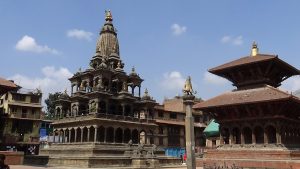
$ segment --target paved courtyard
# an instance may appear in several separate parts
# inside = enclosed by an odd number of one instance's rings
[[[31,166],[17,165],[13,165],[9,167],[12,169],[77,169],[73,167],[43,167]],[[188,168],[186,166],[182,166],[182,167],[179,166],[175,168],[164,167],[164,168],[169,169],[184,169]],[[197,169],[202,169],[202,167],[197,167]],[[86,168],[79,168],[82,169],[88,169]],[[96,169],[98,168],[94,168],[92,169]],[[98,169],[100,169],[99,167]]]

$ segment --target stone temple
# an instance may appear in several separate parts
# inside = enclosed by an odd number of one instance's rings
[[[157,103],[149,95],[147,89],[141,97],[141,86],[143,79],[136,73],[134,67],[129,75],[123,71],[124,64],[120,57],[119,46],[116,29],[112,23],[113,19],[110,11],[106,11],[106,16],[104,24],[100,31],[100,35],[97,42],[95,54],[90,61],[90,67],[84,71],[80,70],[69,79],[71,83],[71,95],[69,96],[66,92],[60,96],[56,104],[56,119],[53,123],[56,142],[47,149],[40,150],[42,155],[49,155],[49,161],[48,165],[81,166],[86,167],[126,167],[149,168],[160,165],[167,165],[181,163],[178,158],[165,157],[163,150],[157,150],[154,140],[154,131],[159,129],[153,118],[154,107]]]

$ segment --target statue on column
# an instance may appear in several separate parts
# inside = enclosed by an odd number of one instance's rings
[[[189,75],[186,81],[184,86],[183,93],[186,95],[192,95],[197,93],[197,92],[193,90],[191,81],[191,77]]]

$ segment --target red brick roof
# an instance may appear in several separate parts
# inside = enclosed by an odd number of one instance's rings
[[[239,90],[231,92],[228,92],[203,102],[201,102],[193,106],[193,108],[198,109],[203,109],[215,107],[227,106],[231,105],[244,104],[269,101],[282,100],[291,98],[295,100],[300,102],[300,99],[288,93],[282,91],[276,88],[267,85],[264,87],[257,88],[245,90]]]
[[[0,77],[0,86],[11,88],[17,88],[18,86],[14,83],[13,82]]]
[[[229,69],[235,67],[244,65],[256,63],[268,61],[273,60],[278,62],[276,63],[278,63],[287,67],[291,70],[296,74],[299,74],[299,70],[295,68],[287,63],[278,58],[278,56],[277,55],[259,54],[255,56],[249,56],[243,57],[239,59],[232,61],[216,67],[209,70],[209,72],[214,73],[216,73],[225,69]]]
[[[278,56],[274,55],[267,55],[259,54],[255,56],[249,56],[243,57],[239,59],[232,61],[216,67],[209,70],[209,72],[213,72],[237,66],[251,63],[265,61],[274,59]]]

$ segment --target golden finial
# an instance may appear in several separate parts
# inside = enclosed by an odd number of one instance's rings
[[[185,83],[183,91],[186,95],[192,95],[197,93],[195,92],[194,92],[192,87],[191,78],[189,75]]]
[[[106,15],[105,20],[108,21],[112,21],[113,20],[112,15],[110,10],[106,10],[105,13]]]
[[[135,75],[136,74],[135,69],[135,67],[133,66],[131,71],[132,72],[130,73]]]
[[[254,41],[252,45],[251,56],[256,56],[257,55],[259,50],[257,46],[257,43]]]

